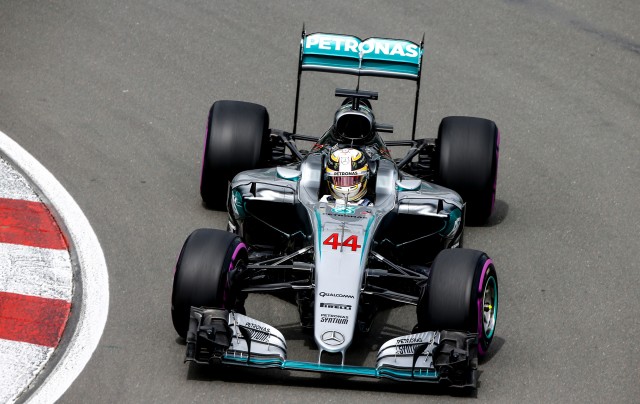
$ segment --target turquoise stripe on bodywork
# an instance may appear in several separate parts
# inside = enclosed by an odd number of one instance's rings
[[[232,190],[232,201],[231,205],[237,219],[245,219],[246,215],[246,212],[244,208],[244,203],[242,195],[237,188]]]
[[[342,374],[347,375],[379,378],[384,377],[407,380],[437,380],[439,376],[436,371],[428,371],[414,370],[413,373],[409,370],[400,370],[387,368],[377,369],[373,367],[367,367],[318,363],[273,359],[251,358],[248,363],[246,355],[242,357],[230,355],[225,355],[223,359],[224,363],[258,367],[262,368],[269,367],[279,367],[284,370],[308,371],[312,372]]]
[[[252,366],[263,368],[268,367],[277,367],[281,368],[283,363],[280,359],[273,359],[251,358],[250,362],[247,362],[247,357],[243,356],[225,355],[222,361],[225,363],[241,365]]]
[[[366,245],[371,225],[373,223],[374,219],[375,218],[371,217],[368,222],[364,235],[364,241],[362,245],[362,250],[360,264],[361,262],[361,265],[365,255],[365,251],[369,251],[363,247],[367,246]]]
[[[457,220],[461,218],[461,214],[462,214],[461,210],[457,208],[454,208],[449,214],[449,218],[448,222],[442,232],[444,236],[449,236],[452,231],[454,227]]]
[[[401,379],[437,379],[439,374],[435,371],[422,371],[418,370],[413,372],[413,376],[411,370],[382,369],[378,369],[371,367],[326,364],[294,361],[284,361],[282,369],[293,370],[323,372],[380,378],[381,377],[389,377]]]
[[[316,66],[337,68],[352,69],[357,70],[359,66],[359,62],[357,58],[356,59],[336,57],[329,55],[320,56],[310,55],[305,55],[304,59],[304,66]]]
[[[322,244],[321,235],[321,226],[322,228],[321,222],[321,218],[320,214],[316,208],[315,213],[317,220],[317,229],[318,237],[317,235],[318,245],[317,250],[319,254],[320,258],[322,254],[322,247],[321,242]]]
[[[362,71],[379,71],[390,72],[409,75],[413,76],[417,76],[419,71],[419,66],[412,65],[408,64],[395,64],[391,62],[377,61],[363,61]]]
[[[335,373],[359,376],[378,377],[377,369],[369,367],[347,366],[328,364],[323,364],[307,362],[293,361],[284,361],[282,368],[288,370],[296,370],[305,371],[324,372]]]

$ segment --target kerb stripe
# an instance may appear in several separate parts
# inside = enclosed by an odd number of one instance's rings
[[[0,243],[17,244],[41,248],[60,249],[58,250],[67,249],[67,244],[60,229],[48,209],[43,203],[28,201],[0,198]]]
[[[70,311],[71,303],[67,301],[5,292],[0,292],[0,338],[51,347],[56,347],[64,330]]]

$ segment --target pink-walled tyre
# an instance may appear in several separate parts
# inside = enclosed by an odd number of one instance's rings
[[[482,357],[486,354],[494,338],[498,309],[498,280],[495,268],[492,261],[484,252],[468,249],[448,249],[440,252],[435,259],[432,265],[428,283],[421,296],[417,307],[418,329],[423,330],[449,330],[464,331],[478,334],[478,355]]]
[[[174,328],[180,336],[185,337],[188,330],[191,306],[198,307],[210,307],[230,309],[235,309],[238,297],[238,291],[233,287],[232,280],[234,275],[247,267],[247,247],[238,236],[221,230],[213,229],[198,229],[191,233],[184,243],[175,268],[171,302],[171,312]]]

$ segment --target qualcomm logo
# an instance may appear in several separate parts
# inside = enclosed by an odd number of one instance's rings
[[[321,297],[330,297],[345,298],[352,299],[356,298],[352,295],[342,294],[337,294],[325,292],[320,292],[319,295]]]
[[[340,333],[336,331],[329,331],[322,334],[322,341],[326,344],[331,346],[335,346],[343,344],[345,341],[345,337]]]

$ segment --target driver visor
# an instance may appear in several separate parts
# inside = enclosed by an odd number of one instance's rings
[[[363,180],[364,175],[345,175],[343,176],[330,176],[330,180],[335,186],[342,187],[351,187],[360,184]]]

